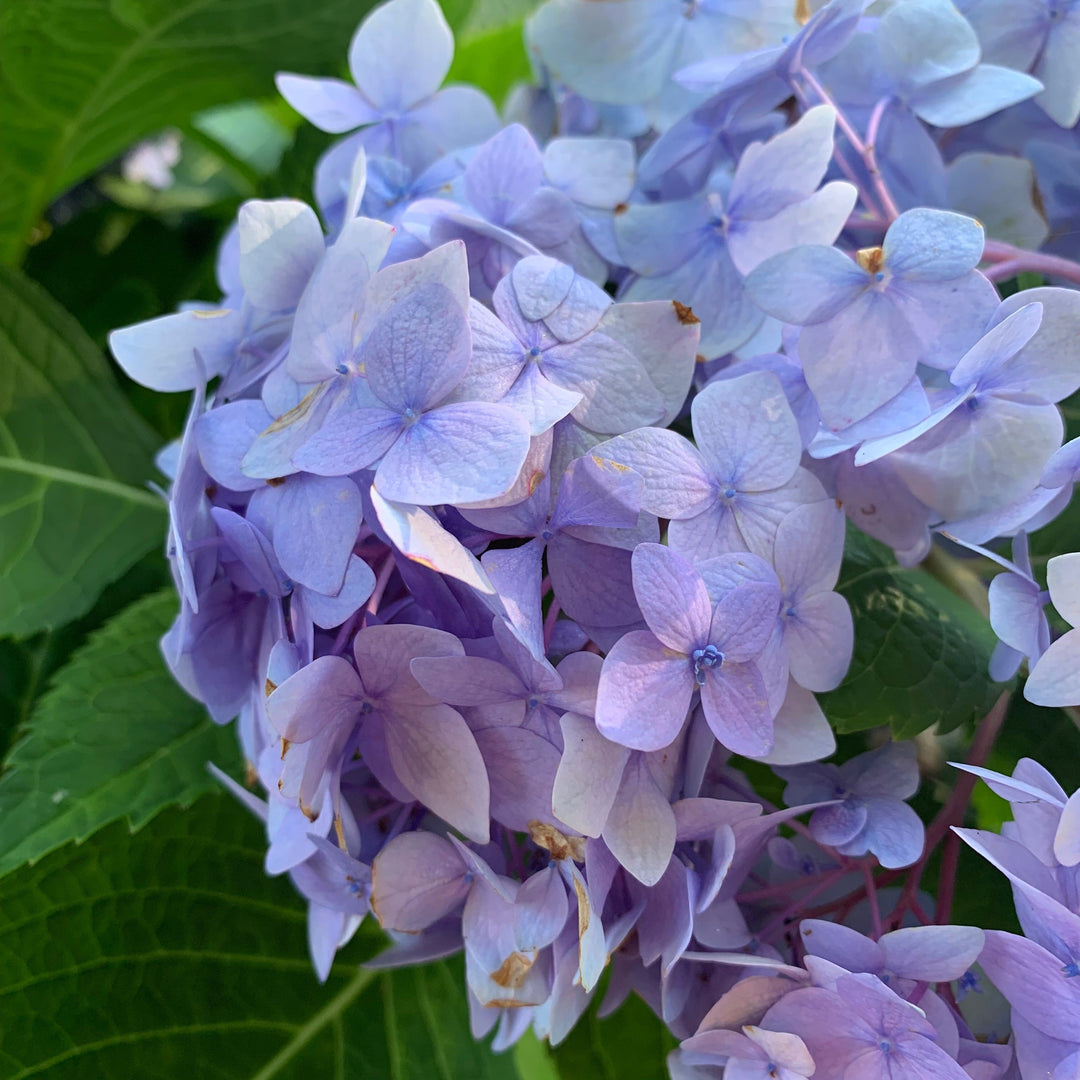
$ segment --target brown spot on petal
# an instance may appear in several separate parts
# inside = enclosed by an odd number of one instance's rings
[[[257,768],[251,761],[245,762],[245,775],[244,779],[247,787],[254,788],[259,778]]]
[[[523,984],[528,973],[533,965],[533,959],[519,952],[515,951],[507,957],[497,971],[490,975],[493,982],[502,987],[509,989],[519,989]]]
[[[510,999],[494,999],[485,1003],[485,1007],[492,1008],[517,1008],[524,1007],[531,1003]]]
[[[277,689],[277,684],[272,681],[271,679],[267,678],[264,685],[264,693],[267,698]]]
[[[279,486],[285,483],[286,477],[267,478],[266,482],[268,486],[275,487]]]
[[[859,266],[869,274],[875,274],[881,271],[883,263],[883,251],[881,246],[859,249],[856,254],[856,260]]]
[[[677,301],[672,301],[678,321],[684,325],[692,325],[700,323],[700,319],[694,314],[692,308]]]
[[[568,837],[552,825],[535,820],[529,822],[529,833],[535,843],[551,853],[552,857],[559,860],[570,858],[579,863],[584,862],[584,848],[585,842],[583,837]]]
[[[796,22],[801,26],[806,24],[812,15],[812,11],[808,0],[796,0],[794,11],[794,17]]]
[[[263,434],[268,434],[276,432],[289,426],[294,422],[302,418],[310,409],[321,389],[320,385],[309,391],[299,403],[272,423]]]
[[[437,567],[433,561],[425,557],[416,555],[407,555],[408,559],[434,571],[439,572]]]
[[[212,500],[217,493],[217,486],[213,484],[209,484],[204,490],[204,492],[207,498]]]
[[[613,209],[613,213],[616,215],[620,215],[626,212],[629,208],[629,204],[620,201]]]
[[[312,807],[306,806],[300,801],[299,807],[304,815],[311,821],[316,821],[319,815]]]
[[[215,319],[224,317],[233,313],[230,309],[217,309],[213,310],[194,310],[190,312],[196,319]]]
[[[533,495],[546,476],[545,470],[535,470],[529,477],[527,489],[529,496]]]
[[[291,745],[290,741],[283,737],[281,740],[281,758],[283,761]]]
[[[699,364],[703,364],[707,362],[707,356],[700,354],[696,354],[695,358],[695,362]]]
[[[588,928],[591,917],[591,910],[587,894],[579,878],[575,877],[574,884],[578,908],[578,929],[579,939],[583,938]]]
[[[347,845],[344,833],[342,820],[339,814],[334,813],[333,824],[337,839],[339,848],[343,851],[347,852]]]

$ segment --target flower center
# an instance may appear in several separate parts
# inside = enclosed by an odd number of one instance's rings
[[[692,656],[695,681],[700,687],[705,684],[707,671],[723,664],[724,654],[712,643],[703,648],[695,649]]]

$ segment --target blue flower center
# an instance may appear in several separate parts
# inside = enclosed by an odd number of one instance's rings
[[[419,418],[419,413],[413,407],[407,407],[402,414],[402,418],[406,426],[411,426],[415,424]]]
[[[703,648],[695,649],[692,654],[695,681],[700,687],[705,684],[707,672],[711,669],[722,665],[725,655],[712,643]]]
[[[534,696],[527,699],[527,705],[528,709],[536,709],[540,701]]]
[[[884,281],[885,275],[883,271],[877,271],[874,275],[874,279],[876,282],[880,282]]]
[[[888,1054],[892,1052],[892,1045],[890,1040],[886,1039],[881,1039],[879,1042],[879,1048],[883,1053]]]
[[[348,375],[348,368],[343,362],[337,366],[336,370],[338,374],[344,375]]]
[[[735,498],[737,491],[734,487],[728,487],[724,489],[723,494],[724,498],[730,500]]]
[[[1080,961],[1072,960],[1061,968],[1063,973],[1067,978],[1072,978],[1080,976]]]

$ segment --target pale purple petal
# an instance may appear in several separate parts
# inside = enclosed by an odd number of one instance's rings
[[[417,799],[469,838],[485,844],[489,837],[489,781],[484,762],[473,735],[461,715],[449,706],[436,705],[386,713],[386,737],[390,760],[396,773]]]
[[[359,678],[348,661],[340,657],[326,656],[319,658],[299,670],[274,689],[266,701],[267,715],[282,738],[294,743],[305,743],[326,729],[350,725],[358,718],[363,689]]]
[[[674,653],[649,631],[632,631],[621,638],[607,655],[602,669],[597,701],[597,728],[609,739],[634,749],[657,750],[669,745],[679,733],[688,711],[694,688],[693,671],[688,657]]]
[[[626,870],[645,885],[655,885],[666,871],[674,848],[676,832],[675,818],[667,799],[654,782],[643,756],[635,755],[627,765],[603,833],[605,843]]]
[[[712,609],[703,580],[690,563],[669,548],[659,544],[641,544],[633,551],[632,562],[635,594],[649,627],[664,645],[678,653],[688,654],[695,648],[706,643],[709,637]]]
[[[424,929],[459,906],[468,894],[470,887],[465,880],[466,866],[452,844],[444,838],[428,831],[406,832],[392,839],[377,855],[372,865],[372,906],[381,926],[387,929],[414,933]]]
[[[564,750],[554,782],[552,804],[555,816],[587,836],[598,837],[603,830],[620,785],[626,763],[631,753],[629,749],[604,737],[590,718],[567,711],[560,720],[564,743]]]
[[[1067,707],[1080,703],[1080,630],[1073,629],[1052,643],[1033,668],[1024,686],[1024,697],[1037,705]]]
[[[338,79],[312,77],[283,72],[276,75],[275,83],[279,92],[294,109],[321,130],[335,134],[344,133],[379,119],[379,114],[355,86]]]
[[[246,296],[255,306],[271,311],[294,308],[325,250],[323,233],[315,212],[304,203],[293,199],[249,200],[240,207],[238,218],[240,253],[239,272]]]
[[[773,727],[767,692],[761,674],[753,663],[725,663],[719,669],[709,673],[701,690],[702,705],[710,728],[721,743],[733,752],[752,757],[766,754],[774,747]]]

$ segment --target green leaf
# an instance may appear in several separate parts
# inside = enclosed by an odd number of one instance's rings
[[[106,363],[74,320],[39,288],[14,271],[0,268],[0,634],[26,635],[47,626],[61,624],[88,611],[103,588],[162,540],[166,523],[165,503],[143,485],[153,474],[152,453],[158,440],[118,391]]]
[[[632,994],[612,1016],[600,1020],[593,1005],[581,1018],[567,1039],[552,1051],[551,1055],[560,1076],[573,1080],[587,1077],[591,1080],[657,1080],[666,1075],[664,1063],[667,1053],[678,1044],[674,1037],[639,996]]]
[[[115,825],[79,847],[70,846],[6,878],[0,922],[0,1007],[5,1029],[0,1068],[5,1080],[117,1080],[174,1080],[186,1076],[219,1080],[310,1080],[314,1077],[365,1080],[517,1080],[512,1055],[495,1056],[470,1037],[460,961],[380,974],[355,966],[375,950],[376,936],[365,932],[339,956],[325,986],[318,985],[307,957],[304,906],[286,878],[267,879],[262,864],[266,841],[261,826],[226,796],[202,798],[190,811],[163,813],[149,828],[133,836]]]
[[[34,3],[8,3],[0,7],[0,126],[5,131],[0,161],[0,261],[17,262],[43,210],[55,196],[99,168],[138,139],[186,121],[200,110],[235,100],[272,95],[274,72],[285,69],[314,74],[335,73],[344,61],[350,35],[370,5],[356,0],[307,0],[303,5],[279,0],[38,0]]]
[[[233,731],[213,724],[201,706],[182,691],[164,665],[157,642],[176,612],[176,598],[171,587],[136,602],[97,631],[60,671],[34,711],[23,738],[13,747],[0,780],[0,874],[40,857],[68,841],[85,839],[105,824],[126,816],[132,829],[139,828],[171,803],[187,804],[216,785],[205,769],[208,759],[229,767],[238,759]]]
[[[942,732],[985,715],[1004,687],[988,678],[988,664],[996,639],[986,620],[963,600],[924,570],[900,568],[884,546],[850,530],[838,590],[851,604],[855,629],[854,655],[849,673],[839,688],[818,698],[828,718],[838,732],[851,732],[889,724],[896,738],[910,738],[936,722]]]
[[[498,106],[502,103],[511,87],[517,82],[531,80],[531,70],[523,39],[523,25],[518,22],[510,25],[494,28],[463,37],[458,44],[448,77],[448,81],[470,83],[477,86],[490,96]]]

